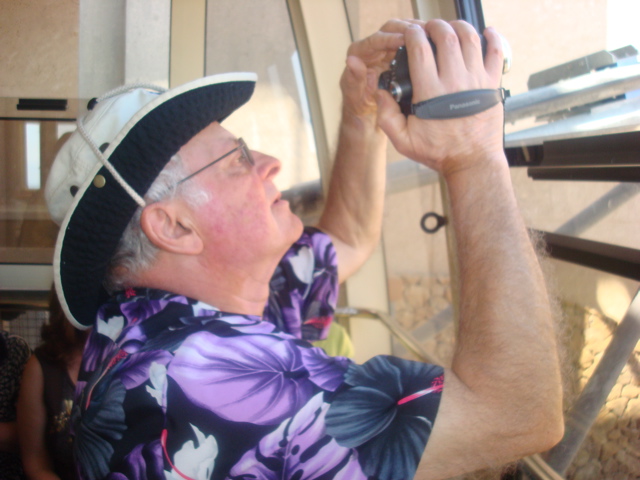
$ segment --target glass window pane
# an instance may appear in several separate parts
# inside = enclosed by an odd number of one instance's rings
[[[25,122],[25,143],[26,177],[26,187],[30,190],[38,190],[40,187],[40,124],[36,122]]]
[[[521,100],[534,89],[538,94],[546,88],[553,88],[565,93],[576,93],[576,105],[568,109],[549,101],[546,113],[517,120],[506,124],[506,146],[537,145],[558,139],[592,136],[639,130],[640,124],[638,90],[640,86],[640,69],[636,51],[640,44],[640,30],[630,24],[640,11],[640,3],[616,0],[594,0],[586,4],[581,0],[567,0],[559,2],[483,0],[485,24],[494,26],[505,36],[512,50],[512,68],[503,78],[503,85],[511,90],[512,100]],[[638,249],[640,245],[640,226],[636,216],[640,206],[640,185],[631,183],[621,184],[599,181],[531,181],[523,167],[512,172],[521,207],[528,223],[532,228],[578,236],[586,239]],[[617,76],[624,73],[637,80],[630,81],[625,93],[594,101],[593,92],[609,92],[603,85],[602,74]],[[606,154],[602,158],[603,165],[610,161]],[[577,155],[572,161],[577,163],[581,160]],[[598,86],[588,90],[586,84]]]
[[[581,0],[566,0],[561,2],[528,0],[516,2],[506,2],[499,0],[484,0],[482,3],[486,24],[496,27],[507,39],[513,53],[511,71],[503,77],[503,86],[511,91],[512,95],[525,93],[535,86],[553,85],[560,86],[568,91],[575,91],[575,84],[571,83],[584,74],[622,74],[623,69],[611,73],[613,69],[637,64],[637,49],[640,45],[640,32],[633,23],[640,12],[640,3],[621,0],[594,0],[587,3]],[[580,136],[582,130],[594,128],[603,131],[611,129],[615,124],[617,130],[635,130],[638,123],[638,116],[627,113],[623,115],[625,104],[629,108],[637,95],[633,88],[621,98],[613,94],[609,99],[594,101],[593,94],[583,93],[569,110],[549,104],[545,115],[520,119],[506,126],[508,133],[546,124],[551,119],[564,122],[555,124],[555,130],[561,130],[571,136]],[[597,116],[600,120],[594,124],[593,119]],[[612,103],[612,97],[616,97],[618,102]],[[640,84],[636,80],[636,89]]]
[[[0,178],[0,263],[50,263],[57,232],[57,227],[50,218],[44,197],[44,185],[53,159],[62,142],[56,133],[60,125],[76,125],[69,122],[46,121],[38,122],[16,119],[0,121],[0,134],[5,140],[0,146],[0,168],[4,173]]]
[[[640,207],[640,185],[635,183],[556,181],[534,181],[527,176],[526,168],[513,168],[511,172],[521,210],[528,225],[536,229],[579,237],[584,239],[636,249],[640,249],[640,223],[637,218]]]
[[[387,21],[393,18],[405,19],[414,17],[412,3],[410,0],[371,0],[367,1],[357,0],[345,0],[345,6],[347,10],[348,19],[352,35],[355,40],[364,38],[374,33]]]
[[[206,74],[240,71],[256,72],[259,78],[255,93],[249,104],[225,122],[225,127],[245,139],[250,147],[275,156],[282,161],[282,169],[275,182],[282,191],[298,184],[319,178],[318,163],[305,90],[298,56],[286,4],[280,0],[266,0],[258,2],[251,0],[209,0],[207,4],[206,63]]]

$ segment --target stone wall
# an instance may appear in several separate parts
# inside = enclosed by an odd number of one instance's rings
[[[454,346],[454,327],[449,309],[452,296],[449,277],[444,275],[432,276],[407,275],[405,276],[389,276],[389,297],[391,308],[391,313],[395,320],[419,342],[421,347],[439,364],[446,366],[450,365]],[[395,338],[393,344],[393,354],[406,358],[415,359]]]
[[[623,369],[573,463],[567,473],[567,478],[578,480],[598,479],[623,480],[640,478],[640,343]],[[569,395],[573,395],[568,403],[575,399],[593,373],[617,326],[616,322],[593,309],[572,305],[564,305],[565,320],[571,333],[567,340],[572,348],[568,353],[576,358],[577,363],[574,375],[568,380],[574,384],[569,386]]]

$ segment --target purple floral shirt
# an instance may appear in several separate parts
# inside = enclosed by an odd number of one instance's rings
[[[230,479],[411,479],[427,442],[438,409],[443,383],[442,368],[380,355],[360,366],[343,357],[330,357],[307,341],[324,337],[329,326],[338,293],[336,253],[326,234],[309,228],[283,258],[271,282],[271,293],[263,317],[222,312],[210,305],[170,293],[148,289],[130,289],[115,296],[101,309],[85,350],[73,416],[75,454],[81,478],[118,480],[165,479],[187,480]]]

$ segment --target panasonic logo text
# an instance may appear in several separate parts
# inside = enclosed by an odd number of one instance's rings
[[[463,108],[465,108],[480,104],[480,100],[474,100],[468,102],[457,104],[450,104],[450,110],[455,110]]]

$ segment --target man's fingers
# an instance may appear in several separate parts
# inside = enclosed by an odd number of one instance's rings
[[[403,33],[409,25],[417,25],[423,28],[426,23],[425,21],[414,19],[391,19],[384,24],[380,29],[380,31],[392,33]]]
[[[357,55],[364,59],[370,67],[372,63],[388,63],[393,59],[396,50],[405,43],[404,37],[404,33],[410,26],[414,25],[420,28],[424,27],[425,23],[424,21],[412,19],[393,19],[388,21],[381,27],[379,31],[362,40],[353,43],[349,49],[348,55]]]
[[[376,99],[378,111],[378,125],[389,138],[392,142],[398,151],[402,153],[402,148],[401,144],[406,136],[407,119],[401,111],[398,103],[393,98],[390,93],[384,90],[378,90],[376,93]]]
[[[404,44],[404,37],[402,33],[394,33],[378,31],[374,34],[362,40],[352,43],[348,50],[348,55],[357,55],[364,59],[375,58],[379,57],[381,53],[394,50]]]
[[[454,21],[450,24],[458,36],[462,57],[467,70],[473,72],[477,72],[484,68],[484,65],[482,55],[482,49],[480,37],[474,27],[465,21]]]
[[[499,86],[499,81],[502,75],[503,68],[504,56],[502,41],[497,31],[491,27],[485,29],[484,35],[487,41],[487,48],[484,63],[485,69],[492,79],[497,79]]]
[[[343,81],[345,85],[351,87],[358,86],[365,81],[367,70],[366,66],[362,60],[358,57],[353,55],[349,55],[346,60],[346,65],[345,74],[343,77]]]
[[[451,24],[442,20],[432,20],[427,23],[426,28],[427,35],[431,38],[437,49],[436,59],[439,78],[450,81],[455,92],[457,88],[456,81],[462,75],[466,74],[466,68],[462,54],[459,39],[456,32]],[[439,93],[442,94],[451,92],[447,90]]]
[[[376,108],[374,93],[377,87],[377,75],[374,70],[368,69],[364,62],[357,56],[347,56],[346,67],[340,81],[340,85],[343,95],[343,104],[344,112],[349,112],[355,115],[362,115],[375,114]]]
[[[408,59],[413,92],[413,103],[419,102],[429,97],[441,94],[438,89],[438,71],[432,49],[427,38],[425,30],[419,26],[415,26],[407,29],[405,35]]]

